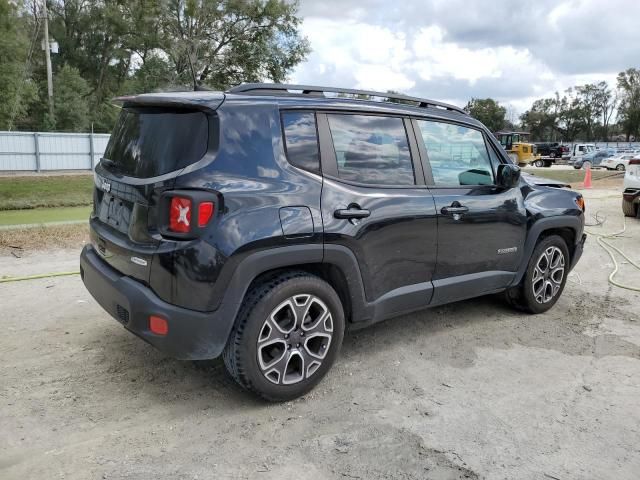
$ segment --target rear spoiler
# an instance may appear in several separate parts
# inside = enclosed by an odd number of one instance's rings
[[[213,112],[223,103],[225,96],[224,92],[204,91],[189,92],[176,92],[156,93],[126,96],[117,97],[113,99],[114,102],[121,103],[123,107],[133,107],[137,106],[154,107],[190,108],[207,112]]]

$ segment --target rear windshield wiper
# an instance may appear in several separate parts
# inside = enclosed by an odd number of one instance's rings
[[[104,166],[116,171],[118,170],[118,166],[117,165],[113,160],[103,157],[100,159],[100,163]]]

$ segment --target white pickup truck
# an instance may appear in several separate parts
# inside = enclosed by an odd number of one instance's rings
[[[596,146],[593,144],[573,144],[570,151],[571,162],[576,158],[581,157],[588,153],[592,152],[596,150]]]

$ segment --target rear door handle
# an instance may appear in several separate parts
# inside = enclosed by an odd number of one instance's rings
[[[442,207],[441,212],[443,215],[447,215],[462,214],[468,212],[468,207],[460,205],[459,202],[455,202],[450,206],[446,207]]]
[[[334,217],[340,219],[360,219],[369,217],[371,213],[370,210],[362,209],[358,206],[351,205],[346,209],[339,209],[334,211]]]

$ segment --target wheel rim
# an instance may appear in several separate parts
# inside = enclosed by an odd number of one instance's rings
[[[272,383],[280,385],[290,385],[298,383],[312,376],[320,368],[329,350],[333,334],[333,319],[330,311],[324,302],[314,295],[300,294],[289,298],[274,308],[261,327],[257,342],[257,357],[259,368],[266,379]]]
[[[546,249],[540,256],[535,265],[532,283],[532,290],[536,302],[543,304],[552,300],[557,294],[562,286],[565,270],[565,258],[563,253],[558,247],[552,246]]]
[[[625,170],[625,166],[621,164],[619,164],[618,166],[617,164],[616,170],[620,171],[624,171]]]
[[[587,169],[591,168],[591,163],[587,161],[588,162],[584,162],[582,168],[586,170]]]

